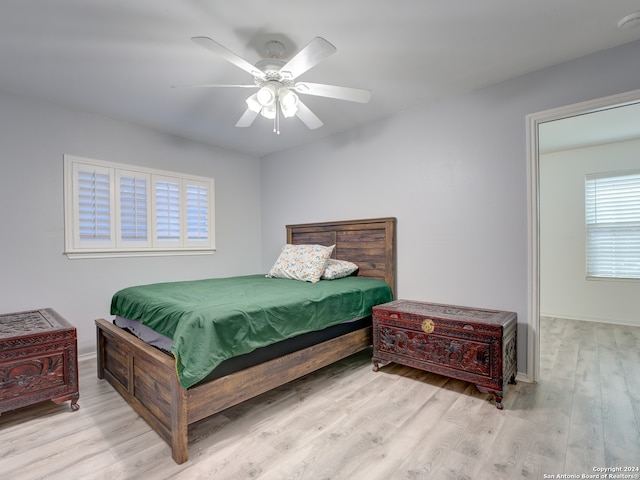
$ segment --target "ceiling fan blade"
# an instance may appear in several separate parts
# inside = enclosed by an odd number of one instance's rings
[[[296,115],[308,128],[312,130],[321,127],[323,123],[305,104],[298,100],[297,106],[297,110]]]
[[[244,113],[240,118],[236,124],[236,127],[249,127],[253,122],[257,116],[259,112],[256,112],[248,108],[247,109]]]
[[[192,84],[188,85],[175,85],[171,88],[216,88],[220,87],[227,88],[227,87],[234,88],[258,88],[258,86],[254,84],[250,85],[240,84]]]
[[[196,43],[222,57],[231,63],[251,74],[255,77],[264,78],[265,76],[264,72],[240,57],[209,37],[192,37],[192,40]]]
[[[292,80],[313,67],[329,56],[337,51],[333,45],[321,37],[315,37],[301,50],[278,71],[284,79]]]
[[[371,97],[371,92],[367,90],[354,88],[305,82],[295,84],[294,89],[297,93],[326,97],[344,100],[361,103],[368,103]]]

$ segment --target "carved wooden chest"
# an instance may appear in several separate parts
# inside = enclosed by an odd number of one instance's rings
[[[46,400],[52,400],[58,404],[69,400],[72,412],[79,409],[78,401],[79,397],[77,359],[77,342],[76,329],[52,309],[44,309],[0,315],[0,413],[12,410]]]
[[[390,362],[394,362],[431,372],[474,383],[481,392],[495,395],[496,405],[499,409],[503,408],[502,400],[506,390],[506,382],[514,383],[517,370],[517,317],[516,313],[404,300],[397,300],[373,307],[373,362],[375,371]]]

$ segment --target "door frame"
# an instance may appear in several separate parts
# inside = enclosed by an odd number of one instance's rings
[[[527,359],[527,368],[525,381],[535,382],[539,381],[540,365],[540,280],[539,263],[540,259],[539,244],[539,230],[540,226],[539,215],[539,149],[538,128],[540,124],[569,117],[596,112],[640,102],[640,90],[632,91],[538,112],[526,116],[527,183],[528,207],[528,312]]]

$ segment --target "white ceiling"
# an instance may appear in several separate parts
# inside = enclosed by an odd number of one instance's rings
[[[303,144],[422,104],[465,92],[612,47],[640,39],[640,29],[618,30],[617,21],[626,14],[640,9],[639,0],[346,0],[236,0],[230,1],[161,0],[2,0],[0,7],[0,90],[136,123],[257,156]],[[234,126],[246,108],[247,89],[174,89],[172,85],[203,83],[250,83],[248,74],[189,40],[194,36],[209,36],[252,64],[262,58],[264,41],[277,38],[287,46],[286,58],[291,56],[317,35],[336,45],[338,52],[301,76],[299,80],[370,89],[374,97],[367,105],[305,95],[304,101],[325,124],[311,132],[296,117],[282,122],[280,136],[272,133],[272,123],[260,117],[246,130]]]
[[[545,123],[539,125],[539,153],[546,153],[575,148],[579,148],[613,142],[635,139],[640,139],[640,102],[630,105],[618,106],[598,111],[570,117]]]

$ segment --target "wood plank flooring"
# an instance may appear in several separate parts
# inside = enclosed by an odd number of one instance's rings
[[[177,466],[171,459],[169,448],[105,381],[97,380],[95,360],[87,359],[80,361],[80,411],[71,413],[68,406],[47,402],[0,415],[0,476],[12,480],[53,479],[308,479],[312,480],[525,479],[558,478],[558,474],[594,474],[593,467],[640,467],[640,328],[548,318],[543,318],[541,332],[541,381],[537,384],[509,385],[502,412],[496,409],[491,396],[479,393],[473,385],[393,364],[373,373],[369,352],[363,352],[196,424],[190,429],[189,462]]]

